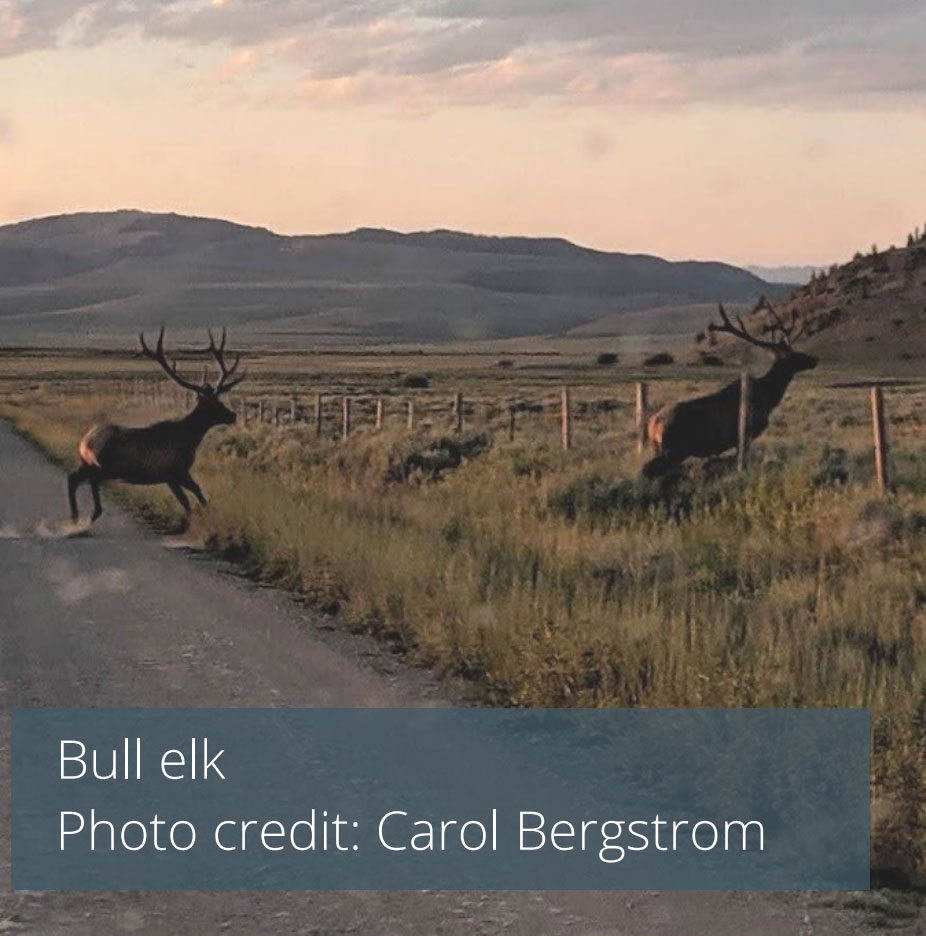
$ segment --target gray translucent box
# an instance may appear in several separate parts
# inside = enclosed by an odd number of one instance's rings
[[[869,885],[869,781],[870,723],[868,710],[488,710],[484,709],[138,710],[19,709],[12,715],[12,880],[14,889],[297,889],[609,890],[632,889],[865,890]]]

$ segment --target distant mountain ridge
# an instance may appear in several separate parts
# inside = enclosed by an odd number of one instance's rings
[[[767,266],[750,265],[744,269],[769,283],[799,285],[806,283],[815,273],[828,267],[822,265],[813,266],[809,265]]]
[[[716,301],[747,302],[770,290],[768,283],[746,271],[721,262],[672,262],[653,256],[602,252],[558,238],[477,235],[448,230],[404,233],[370,227],[339,234],[288,236],[224,220],[126,210],[40,218],[0,227],[0,342],[31,343],[129,334],[158,323],[189,331],[222,322],[250,335],[309,341],[432,341],[562,334],[607,318],[609,331],[620,335],[622,314],[639,330],[645,310],[673,309],[672,330],[687,307]],[[658,314],[652,315],[652,332],[665,331]]]

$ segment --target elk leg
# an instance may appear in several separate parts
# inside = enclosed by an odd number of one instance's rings
[[[195,496],[202,507],[206,507],[208,502],[202,490],[194,479],[188,474],[180,481],[180,485]]]
[[[103,513],[103,509],[100,496],[100,480],[97,475],[90,473],[89,478],[94,506],[94,510],[91,518],[91,522],[95,522]]]
[[[79,518],[79,514],[76,496],[77,489],[89,478],[89,471],[88,466],[83,465],[68,475],[68,495],[72,521],[76,523]]]
[[[191,514],[191,506],[187,497],[180,485],[176,482],[173,481],[168,483],[169,488],[176,498],[187,515]]]

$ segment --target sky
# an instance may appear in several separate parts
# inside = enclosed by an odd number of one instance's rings
[[[822,264],[848,259],[856,250],[904,242],[909,231],[926,223],[926,4],[921,0],[437,0],[0,0],[0,224],[46,214],[129,207],[223,217],[288,233],[331,232],[367,226],[561,236],[601,249],[760,264]]]

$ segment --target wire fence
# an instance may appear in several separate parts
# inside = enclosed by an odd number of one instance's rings
[[[530,398],[520,396],[506,400],[466,395],[460,391],[443,395],[431,393],[406,396],[338,393],[291,394],[287,396],[272,393],[236,394],[229,402],[244,429],[306,427],[319,438],[347,441],[358,432],[379,432],[397,427],[409,432],[425,430],[457,433],[486,430],[501,431],[510,442],[536,434],[539,421],[544,423],[544,432],[551,432],[554,418],[559,427],[559,444],[566,453],[574,447],[577,420],[612,412],[627,412],[628,430],[632,428],[638,453],[643,454],[647,445],[647,422],[652,413],[649,383],[640,380],[634,385],[632,399],[617,399],[612,395],[578,399],[575,388],[569,386]],[[125,402],[141,402],[160,410],[194,405],[193,395],[159,379],[134,378],[118,381],[118,397]],[[888,424],[883,387],[879,385],[870,387],[874,483],[882,497],[890,492]],[[748,466],[753,378],[745,371],[741,377],[738,429],[737,467],[741,472]]]

